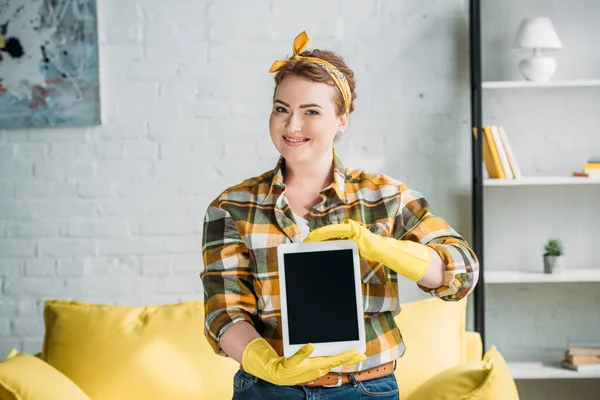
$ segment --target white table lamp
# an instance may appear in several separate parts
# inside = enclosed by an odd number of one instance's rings
[[[536,81],[549,81],[556,69],[556,61],[553,57],[543,54],[542,51],[553,50],[558,50],[563,48],[562,44],[558,36],[550,19],[546,17],[524,18],[516,35],[513,46],[517,50],[532,50],[532,55],[520,61],[519,68],[522,74],[527,80]]]

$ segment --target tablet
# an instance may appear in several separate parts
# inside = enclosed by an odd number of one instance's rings
[[[366,352],[363,303],[361,286],[359,253],[356,243],[350,240],[332,240],[321,242],[282,244],[278,246],[278,262],[284,357],[289,357],[307,343],[313,343],[316,348],[310,357],[335,355],[348,350],[357,350],[361,353]]]

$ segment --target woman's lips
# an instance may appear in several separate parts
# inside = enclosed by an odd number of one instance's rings
[[[297,147],[302,145],[308,142],[311,139],[305,138],[291,137],[283,136],[284,141],[288,146],[293,147]]]

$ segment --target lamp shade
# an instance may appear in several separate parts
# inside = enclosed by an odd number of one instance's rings
[[[530,49],[535,48],[548,50],[557,49],[562,49],[563,46],[549,17],[536,17],[534,18],[526,18],[522,21],[515,38],[513,45],[514,49]]]

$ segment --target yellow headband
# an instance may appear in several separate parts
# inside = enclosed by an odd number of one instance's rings
[[[305,57],[300,55],[306,48],[308,46],[309,40],[308,36],[304,30],[303,32],[296,36],[293,45],[293,55],[292,59],[301,59],[310,61],[320,66],[330,75],[342,94],[346,110],[350,110],[351,100],[351,91],[345,75],[338,70],[335,66],[324,60],[313,57]],[[272,65],[269,71],[271,73],[279,71],[289,60],[276,60]]]

